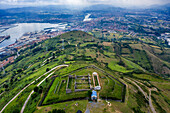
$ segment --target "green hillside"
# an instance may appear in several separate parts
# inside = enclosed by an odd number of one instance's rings
[[[0,110],[23,88],[35,80],[36,81],[29,86],[12,101],[5,109],[2,113],[18,113],[21,109],[32,90],[36,91],[32,95],[25,108],[24,113],[30,113],[34,112],[36,113],[52,111],[54,109],[63,109],[65,112],[74,113],[81,109],[84,113],[88,108],[92,113],[103,112],[119,112],[128,113],[133,112],[137,113],[141,112],[152,112],[149,101],[149,96],[152,101],[153,106],[156,112],[164,113],[166,112],[170,112],[170,84],[169,80],[170,74],[170,48],[165,48],[161,46],[146,43],[134,40],[116,41],[112,41],[109,39],[103,39],[95,37],[92,35],[82,31],[71,31],[53,38],[40,42],[20,51],[20,56],[11,64],[6,65],[5,70],[5,74],[1,70],[0,77],[0,93],[3,93],[0,96]],[[90,107],[93,103],[89,103],[89,95],[90,91],[75,92],[74,86],[75,80],[81,83],[83,81],[72,78],[70,84],[68,81],[69,75],[92,75],[93,71],[98,73],[102,88],[98,93],[100,101],[96,106]],[[73,93],[69,94],[66,94],[66,90],[67,82],[68,82],[69,87]],[[67,63],[68,67],[60,67],[53,70],[53,67]],[[42,80],[50,74],[53,74],[45,80],[40,86],[36,87]],[[83,84],[76,86],[83,89],[91,87]],[[112,106],[109,106],[105,99],[108,99]],[[145,96],[141,91],[139,87],[145,92]],[[37,80],[36,79],[42,75],[44,76]],[[43,74],[50,70],[51,72]],[[71,99],[75,99],[75,101],[71,101]]]

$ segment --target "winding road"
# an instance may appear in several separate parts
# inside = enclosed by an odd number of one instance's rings
[[[35,82],[35,80],[34,81],[29,84],[25,87],[11,99],[1,110],[0,113],[2,113],[7,106],[15,99],[17,98],[19,94],[23,92],[24,90]],[[54,70],[60,67],[68,67],[68,65],[59,65],[55,67],[50,70],[42,75],[36,79],[37,80],[38,80],[43,76],[44,76]],[[50,74],[40,82],[37,86],[39,86],[42,82],[46,81],[44,80],[53,74],[52,72],[51,74]],[[28,95],[30,96],[32,95]],[[32,92],[31,91],[31,93],[32,93]],[[30,98],[31,97],[29,97],[29,98]],[[27,97],[27,99],[28,99],[28,98]],[[27,100],[26,99],[26,101],[27,101]],[[25,106],[25,103],[24,104]],[[25,107],[24,106],[24,108],[25,108]],[[22,110],[21,109],[21,111],[22,111]]]
[[[149,96],[147,96],[147,95],[143,90],[138,84],[135,83],[139,81],[137,81],[135,82],[127,78],[124,79],[126,79],[138,87],[138,88],[142,93],[145,97],[147,99],[149,99],[149,106],[152,112],[152,113],[156,113],[156,112],[152,103],[151,94],[151,90],[153,90],[149,88],[148,91],[149,89]]]
[[[34,90],[33,90],[28,97],[25,102],[20,112],[21,113],[23,113],[26,105],[28,102],[31,96],[34,92]],[[37,86],[37,87],[41,85],[41,83],[43,83],[47,78],[51,76],[54,72],[51,73],[40,82]]]

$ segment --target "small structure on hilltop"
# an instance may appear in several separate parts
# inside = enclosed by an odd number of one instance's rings
[[[97,100],[97,93],[94,89],[92,92],[91,99],[93,100]]]

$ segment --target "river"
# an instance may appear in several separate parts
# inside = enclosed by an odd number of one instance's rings
[[[19,39],[24,33],[28,32],[32,32],[44,30],[44,28],[47,28],[54,27],[59,30],[63,30],[62,29],[64,30],[67,24],[63,24],[61,23],[57,24],[43,23],[21,23],[17,24],[13,24],[17,26],[10,28],[5,31],[1,33],[0,32],[0,36],[5,35],[10,35],[10,39],[6,40],[1,43],[0,44],[0,48],[3,47],[7,46],[11,44],[15,43],[16,39]]]

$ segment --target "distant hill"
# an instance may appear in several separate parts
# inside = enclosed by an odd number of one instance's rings
[[[30,13],[39,12],[61,12],[61,13],[69,9],[65,6],[61,5],[56,6],[54,5],[48,5],[50,6],[45,6],[31,7],[22,7],[12,8],[6,9],[6,11],[11,12],[17,12],[15,13],[22,12],[32,12]]]
[[[169,4],[159,5],[153,5],[149,7],[151,8],[155,9],[153,8],[160,9],[165,8],[163,9],[168,8],[166,9],[170,8],[170,2]]]
[[[98,5],[92,5],[87,7],[82,10],[85,11],[104,11],[102,12],[109,11],[116,11],[120,10],[118,11],[124,10],[124,8],[116,7],[112,5],[96,4]]]
[[[155,11],[153,12],[164,14],[162,13],[169,15],[170,17],[170,2],[169,4],[161,5],[153,5],[148,8],[149,9],[152,11]]]

